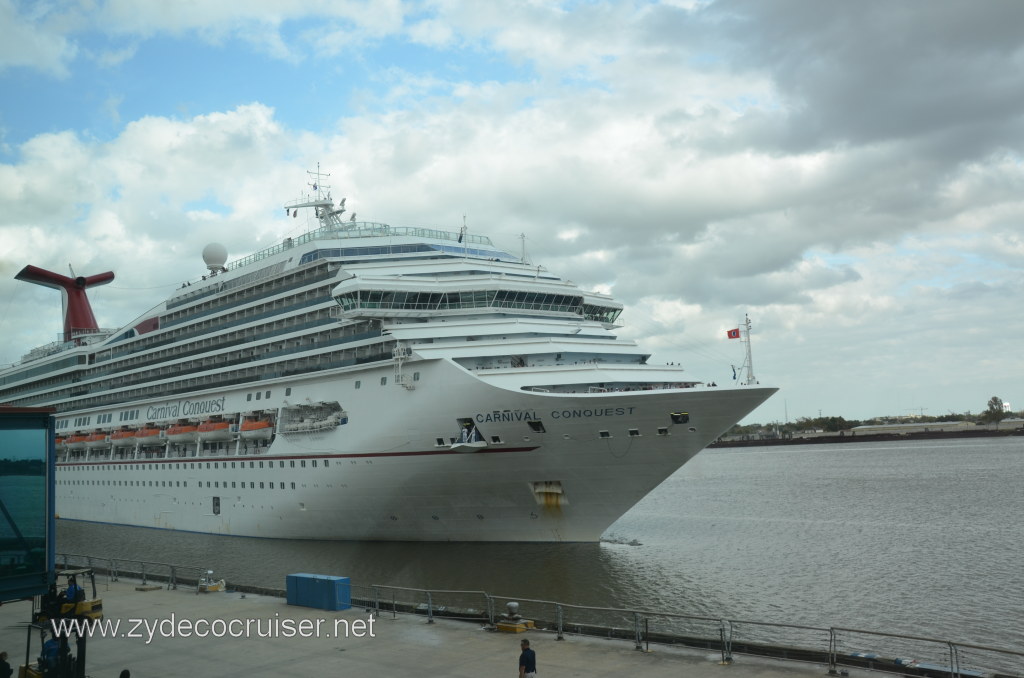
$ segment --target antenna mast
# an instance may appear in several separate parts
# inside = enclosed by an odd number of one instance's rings
[[[751,327],[751,323],[748,314],[745,314],[745,318],[743,326],[743,331],[741,339],[745,344],[745,360],[744,367],[746,371],[746,378],[744,382],[745,385],[752,385],[757,383],[756,379],[753,372],[752,362],[751,339],[750,335]]]

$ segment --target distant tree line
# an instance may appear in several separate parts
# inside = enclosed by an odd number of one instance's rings
[[[0,476],[40,476],[45,474],[45,465],[43,461],[37,459],[33,460],[21,459],[16,460],[8,459],[0,459]]]
[[[877,425],[907,423],[932,423],[966,421],[981,424],[997,423],[1008,417],[1017,416],[1024,418],[1024,412],[1018,413],[1004,411],[1004,405],[1001,398],[994,396],[988,400],[986,409],[979,413],[973,414],[969,412],[960,414],[950,413],[939,416],[883,417],[864,420],[847,420],[840,416],[801,417],[793,422],[781,423],[737,425],[728,431],[727,435],[757,434],[768,429],[778,432],[780,437],[787,437],[793,434],[806,431],[819,431],[836,433],[863,425]]]

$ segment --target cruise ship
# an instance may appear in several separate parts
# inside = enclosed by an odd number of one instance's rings
[[[0,404],[56,407],[56,504],[60,519],[251,537],[343,540],[594,542],[624,512],[777,390],[748,382],[722,388],[690,378],[681,367],[648,364],[649,353],[616,333],[622,305],[607,295],[587,291],[472,232],[389,226],[345,217],[345,200],[335,202],[317,169],[302,198],[284,206],[289,216],[309,215],[314,229],[229,263],[224,247],[213,243],[203,250],[204,265],[158,306],[115,329],[99,329],[86,290],[113,281],[113,272],[72,278],[27,265],[16,278],[58,289],[65,303],[62,340],[33,350],[0,373]]]

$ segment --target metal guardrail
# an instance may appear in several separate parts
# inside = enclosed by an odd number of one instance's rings
[[[1024,652],[963,642],[834,626],[824,627],[690,615],[656,610],[601,607],[519,597],[493,595],[485,591],[425,589],[377,584],[351,584],[352,602],[379,617],[382,613],[421,615],[433,624],[436,617],[475,622],[493,630],[502,618],[499,609],[509,602],[519,603],[519,615],[534,622],[536,629],[556,634],[556,640],[565,640],[567,635],[582,635],[632,641],[636,650],[648,649],[651,644],[693,647],[720,652],[722,664],[729,664],[737,654],[827,664],[829,675],[848,675],[847,666],[924,678],[1024,678]],[[199,579],[208,572],[203,568],[129,559],[114,559],[72,554],[58,554],[57,560],[65,568],[88,567],[116,582],[121,576],[166,582],[167,589],[195,586],[197,594]],[[251,589],[260,593],[284,595],[284,590]]]
[[[194,588],[198,595],[200,579],[209,571],[203,568],[131,559],[122,559],[106,558],[77,554],[59,553],[56,558],[57,563],[63,570],[82,567],[92,569],[99,574],[106,575],[108,581],[119,581],[121,576],[141,579],[142,584],[146,585],[151,581],[165,582],[167,590],[175,590],[179,587]]]
[[[433,590],[375,584],[368,586],[353,586],[353,602],[360,602],[376,615],[401,612],[426,616],[429,624],[439,617],[477,621],[492,629],[498,624],[502,603],[518,602],[521,617],[532,620],[538,629],[556,633],[556,640],[564,640],[567,634],[594,636],[633,641],[636,650],[643,650],[653,644],[696,647],[720,652],[722,664],[732,663],[734,653],[826,664],[830,675],[847,675],[847,666],[929,678],[1011,678],[1024,676],[1024,652],[925,637],[869,631],[840,627],[821,627],[681,614],[662,611],[577,605],[554,601],[494,595],[484,591]]]

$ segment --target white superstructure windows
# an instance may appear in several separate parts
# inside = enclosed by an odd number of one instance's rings
[[[445,292],[435,292],[371,289],[356,289],[343,292],[334,297],[344,311],[369,310],[400,311],[412,311],[422,315],[440,311],[454,311],[472,309],[511,309],[576,315],[588,319],[612,324],[622,311],[622,307],[585,304],[583,296],[523,290],[491,289]]]

